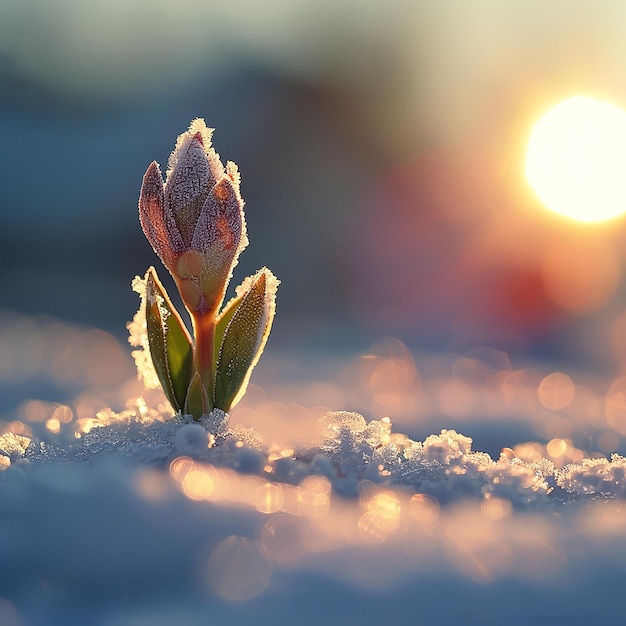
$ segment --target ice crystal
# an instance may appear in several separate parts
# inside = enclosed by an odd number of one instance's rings
[[[227,433],[228,417],[227,413],[220,409],[216,408],[211,411],[208,415],[205,415],[200,418],[200,422],[208,432],[216,436],[222,436]]]
[[[557,473],[557,484],[568,492],[580,495],[587,495],[594,494],[622,498],[626,496],[626,458],[618,454],[612,454],[610,461],[605,458],[583,459],[580,463],[570,464]]]
[[[345,476],[362,477],[366,467],[371,459],[373,451],[372,442],[367,439],[368,430],[367,425],[363,417],[356,413],[344,411],[329,412],[322,420],[322,429],[327,438],[321,446],[321,450],[326,453],[336,466],[338,475]]]
[[[547,479],[549,460],[541,470],[518,459],[509,460],[503,456],[497,463],[486,453],[472,451],[472,439],[452,430],[443,430],[426,438],[423,442],[416,442],[404,435],[391,432],[391,423],[388,419],[366,423],[360,414],[346,412],[333,412],[322,418],[322,428],[326,438],[320,447],[333,464],[342,491],[354,492],[359,480],[365,479],[381,484],[395,484],[409,486],[420,492],[430,494],[445,502],[467,497],[476,498],[492,495],[505,498],[520,506],[546,498],[551,489]]]
[[[108,459],[122,460],[126,463],[164,467],[180,456],[295,486],[310,476],[324,476],[329,479],[335,492],[350,496],[358,495],[365,484],[406,489],[435,498],[443,505],[465,499],[481,500],[495,498],[521,509],[589,499],[626,498],[626,458],[615,454],[610,458],[586,459],[558,470],[550,459],[527,461],[503,453],[497,461],[485,453],[472,450],[472,439],[453,430],[445,429],[416,442],[405,434],[393,432],[391,421],[387,418],[367,422],[361,414],[347,411],[330,412],[320,419],[323,441],[318,445],[283,449],[266,445],[254,429],[228,425],[229,415],[218,408],[196,422],[190,414],[172,417],[165,402],[153,409],[139,396],[129,402],[123,411],[101,410],[73,440],[56,434],[49,442],[45,437],[32,439],[11,433],[0,436],[0,460],[11,472],[24,458],[34,466],[53,462],[74,463],[93,463]]]
[[[10,461],[23,456],[26,450],[29,446],[31,442],[31,439],[27,437],[8,432],[0,436],[0,455],[7,457]]]
[[[425,459],[430,462],[435,461],[442,464],[449,464],[453,461],[462,457],[471,452],[472,439],[459,434],[452,430],[447,430],[443,429],[439,435],[431,435],[425,439],[422,448],[422,452]]]
[[[138,378],[142,381],[148,389],[156,389],[160,387],[160,383],[152,361],[148,339],[146,320],[146,299],[147,295],[146,280],[137,275],[132,282],[132,288],[140,297],[140,306],[138,310],[135,314],[132,321],[127,324],[127,328],[129,332],[129,336],[128,340],[131,346],[138,348],[131,353],[136,365]]]

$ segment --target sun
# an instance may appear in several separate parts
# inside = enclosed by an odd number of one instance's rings
[[[610,103],[577,95],[559,104],[546,113],[533,127],[528,146],[526,160],[526,175],[530,184],[543,203],[551,210],[574,219],[586,222],[594,222],[612,219],[626,212],[626,112]]]

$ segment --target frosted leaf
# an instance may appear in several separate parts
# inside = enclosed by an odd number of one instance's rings
[[[147,292],[146,279],[136,276],[132,282],[132,288],[140,297],[140,305],[138,310],[134,316],[132,321],[127,324],[127,328],[129,332],[129,344],[140,349],[134,350],[131,354],[134,359],[137,370],[138,379],[142,381],[148,389],[157,389],[161,386],[152,361],[148,339],[146,320],[146,304]]]
[[[244,297],[258,281],[262,273],[265,279],[265,284],[264,307],[266,313],[266,317],[270,319],[274,317],[276,305],[276,296],[277,290],[280,284],[280,280],[274,275],[268,267],[263,267],[253,274],[247,277],[235,288],[236,296],[233,300],[237,298]]]
[[[229,302],[217,322],[216,335],[216,344],[219,348],[216,370],[214,399],[216,406],[228,410],[238,402],[245,393],[252,372],[262,353],[270,333],[274,317],[276,292],[279,282],[268,268],[263,268],[254,275],[247,278],[237,291],[237,296]]]

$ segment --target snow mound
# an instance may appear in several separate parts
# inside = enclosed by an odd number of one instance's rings
[[[420,608],[433,593],[437,599],[428,611],[437,624],[459,624],[464,617],[461,608],[440,619],[442,607],[463,607],[478,600],[509,625],[531,623],[538,602],[554,621],[560,614],[576,619],[580,607],[563,604],[572,598],[589,597],[586,571],[618,581],[626,548],[623,499],[626,458],[584,459],[560,468],[547,458],[524,459],[508,450],[497,459],[472,449],[472,439],[449,428],[418,441],[394,431],[389,418],[368,421],[355,412],[329,412],[319,420],[321,442],[292,448],[267,446],[254,429],[228,425],[228,415],[217,410],[196,423],[189,415],[166,418],[163,410],[138,399],[123,412],[102,411],[88,424],[79,420],[57,433],[33,427],[32,435],[0,434],[0,592],[0,622],[9,615],[30,626],[135,624],[226,623],[279,623],[286,605],[292,613],[312,606],[307,624],[350,622],[358,606],[363,625],[370,610],[381,611],[374,622],[383,622],[391,603],[405,616],[414,615],[416,590],[421,590]],[[500,604],[492,600],[505,594],[507,612],[514,605],[516,620],[504,620]],[[345,598],[346,613],[336,616],[338,598]]]
[[[528,461],[509,453],[494,459],[487,453],[472,450],[472,439],[453,430],[445,429],[416,442],[405,434],[393,432],[390,418],[366,422],[361,414],[345,411],[329,412],[320,419],[321,444],[279,450],[267,447],[253,428],[229,427],[227,414],[217,409],[197,423],[189,416],[176,416],[170,419],[157,419],[139,397],[133,409],[118,413],[109,410],[98,413],[98,420],[78,438],[48,441],[46,435],[29,437],[6,433],[0,437],[0,480],[10,481],[12,466],[27,467],[53,463],[90,464],[114,460],[128,465],[167,468],[183,457],[204,465],[255,475],[270,483],[301,484],[307,477],[321,476],[328,480],[332,491],[344,497],[357,497],[367,485],[401,490],[434,498],[443,505],[470,499],[477,500],[496,498],[509,502],[516,509],[538,508],[583,500],[622,498],[626,496],[626,459],[616,454],[606,458],[583,459],[559,469],[548,459]]]

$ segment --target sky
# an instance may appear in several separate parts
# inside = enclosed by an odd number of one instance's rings
[[[619,28],[626,11],[619,3],[415,1],[282,2],[153,2],[1,1],[0,6],[0,138],[5,149],[2,170],[4,227],[0,233],[0,306],[28,313],[43,313],[104,329],[122,336],[136,304],[129,282],[157,260],[140,231],[135,207],[142,175],[152,159],[164,165],[177,137],[197,115],[214,127],[217,152],[240,166],[251,244],[241,257],[234,282],[268,264],[282,281],[274,335],[285,346],[358,344],[391,334],[419,348],[466,350],[482,346],[620,370],[626,361],[618,339],[624,335],[624,219],[592,227],[550,215],[530,189],[522,171],[525,150],[533,124],[547,109],[575,94],[589,95],[626,107],[626,52]]]

